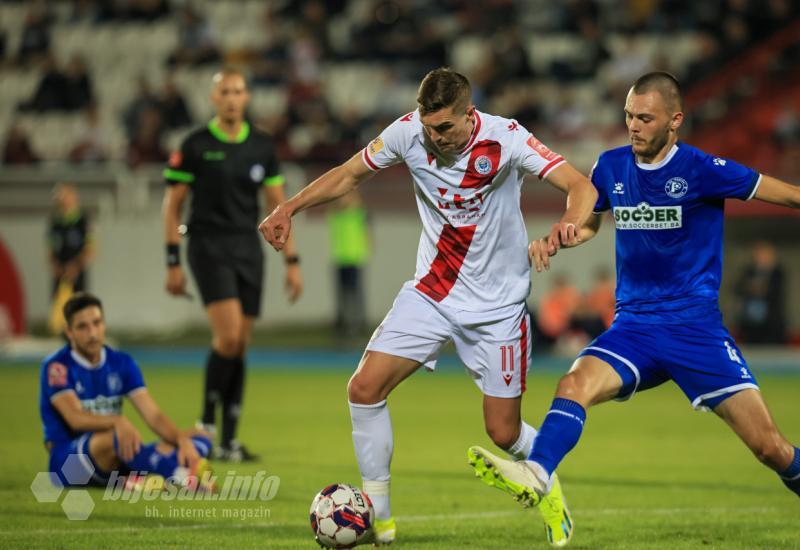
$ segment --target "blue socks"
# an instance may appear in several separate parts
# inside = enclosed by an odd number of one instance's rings
[[[551,475],[566,455],[577,443],[581,435],[586,417],[586,410],[578,403],[569,399],[555,398],[534,441],[528,460],[538,463]]]
[[[139,451],[126,465],[130,470],[142,472],[155,473],[167,478],[172,476],[178,466],[178,462],[177,449],[167,454],[162,454],[156,450],[157,443],[145,444],[141,445]],[[211,444],[210,440],[202,436],[193,436],[192,439],[194,445],[201,457],[207,457],[211,448]],[[115,435],[114,442],[115,451],[119,454],[118,443]]]
[[[800,497],[800,450],[795,446],[794,453],[794,457],[793,461],[788,468],[779,474],[784,484],[792,491]]]

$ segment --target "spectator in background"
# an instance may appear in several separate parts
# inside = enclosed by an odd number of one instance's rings
[[[187,3],[181,9],[178,14],[178,46],[174,53],[170,55],[167,61],[169,66],[196,66],[219,61],[220,55],[211,24],[194,9],[192,5]]]
[[[74,111],[86,108],[93,102],[93,95],[91,81],[85,61],[81,55],[74,53],[69,62],[65,72],[60,69],[53,53],[48,52],[44,65],[44,73],[32,98],[28,101],[20,104],[19,109],[23,111],[35,111],[39,112],[54,111]]]
[[[740,301],[739,326],[742,341],[757,344],[786,344],[786,321],[784,307],[786,297],[785,290],[785,277],[783,267],[778,263],[775,245],[766,241],[758,241],[753,245],[751,262],[746,265],[734,288]]]
[[[53,18],[45,2],[38,1],[32,4],[26,16],[21,36],[19,49],[17,53],[16,61],[18,65],[25,67],[38,63],[46,58],[51,45],[50,28],[53,22]]]
[[[99,109],[96,104],[92,104],[86,109],[85,118],[82,125],[79,129],[75,140],[75,144],[69,153],[69,158],[72,163],[89,163],[102,162],[107,160],[109,156],[108,145],[109,139],[108,132],[101,122]]]
[[[159,108],[147,108],[142,112],[136,132],[135,136],[129,145],[127,158],[130,167],[135,168],[146,163],[164,163],[167,159],[167,154],[161,143],[162,136],[163,124]]]
[[[586,295],[584,302],[588,311],[596,318],[599,319],[604,327],[601,332],[610,327],[615,315],[616,303],[614,282],[608,269],[604,267],[598,267],[594,274],[594,282],[592,287]],[[598,336],[595,334],[589,334],[593,337]]]
[[[581,295],[578,289],[570,283],[566,273],[554,273],[550,290],[542,295],[538,312],[537,321],[539,329],[538,333],[542,338],[545,345],[555,343],[559,338],[567,333],[572,326],[573,316],[581,303]]]
[[[163,122],[166,127],[172,129],[188,126],[193,122],[185,99],[178,89],[173,77],[170,76],[166,79],[160,101],[160,105]]]
[[[15,121],[11,125],[8,131],[4,147],[3,158],[4,165],[22,165],[39,163],[40,157],[33,151],[27,131],[23,128],[19,122]]]
[[[53,189],[54,209],[48,223],[47,248],[52,284],[52,305],[48,325],[52,334],[61,334],[64,329],[64,320],[61,309],[74,292],[85,291],[87,287],[86,269],[94,258],[95,250],[89,221],[85,212],[81,208],[77,189],[73,183],[60,182]]]
[[[331,204],[328,216],[330,241],[335,270],[337,314],[335,324],[335,331],[340,341],[347,341],[362,334],[366,327],[366,316],[363,283],[363,268],[369,258],[369,240],[367,218],[367,213],[358,190],[353,190]]]
[[[72,111],[84,109],[94,102],[91,79],[84,57],[79,54],[73,54],[64,73],[65,87],[62,106],[63,110]]]
[[[66,92],[64,75],[59,68],[55,57],[52,52],[47,52],[43,62],[42,72],[42,76],[33,95],[28,101],[24,102],[19,105],[19,110],[24,111],[33,111],[42,112],[61,109],[63,104],[63,98]]]
[[[149,81],[145,75],[139,75],[137,82],[137,94],[125,110],[123,117],[123,122],[128,139],[133,140],[137,133],[140,121],[144,112],[149,109],[159,109],[159,99],[153,91]]]

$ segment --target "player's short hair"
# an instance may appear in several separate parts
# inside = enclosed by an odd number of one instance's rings
[[[102,311],[103,309],[101,301],[98,297],[86,292],[77,292],[70,297],[63,307],[62,312],[68,326],[70,326],[73,316],[80,311],[89,307],[96,306]]]
[[[241,77],[245,84],[245,89],[248,90],[250,89],[248,78],[244,71],[234,67],[224,67],[214,74],[212,78],[212,87],[216,85],[219,81],[228,76],[237,76]]]
[[[425,115],[449,107],[466,109],[471,100],[471,85],[465,76],[447,67],[442,67],[431,71],[424,77],[419,87],[417,98],[420,114]]]
[[[638,95],[644,94],[653,91],[659,92],[666,102],[669,108],[674,112],[683,112],[683,101],[680,83],[674,75],[664,71],[657,71],[645,74],[639,77],[634,83],[632,87],[633,92]]]

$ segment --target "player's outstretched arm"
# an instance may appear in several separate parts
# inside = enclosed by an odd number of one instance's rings
[[[177,447],[179,464],[192,468],[200,458],[191,440],[190,432],[179,430],[175,424],[161,409],[146,389],[142,388],[128,397],[148,427],[164,441]]]
[[[530,260],[537,272],[550,269],[550,257],[557,254],[558,249],[550,243],[551,234],[542,238],[535,240],[530,243],[528,251]],[[592,239],[598,233],[602,220],[602,214],[593,214],[580,229],[579,238],[579,243],[584,243]],[[559,228],[559,224],[554,224],[551,233]]]
[[[550,235],[549,244],[557,250],[562,247],[569,247],[576,246],[582,242],[581,235],[583,227],[590,218],[598,196],[597,191],[587,178],[566,162],[552,171],[546,178],[550,184],[567,194],[566,209],[560,221],[553,226]]]
[[[367,179],[374,173],[364,164],[360,152],[343,164],[330,170],[315,180],[290,199],[276,207],[259,225],[259,229],[265,240],[277,250],[282,250],[286,244],[291,230],[291,217],[295,214],[308,208],[331,201],[342,196],[355,188],[358,184]]]
[[[284,257],[286,260],[286,268],[285,287],[290,303],[294,303],[299,298],[302,293],[303,287],[303,281],[300,268],[298,261],[298,255],[295,243],[292,234],[289,234],[283,249]],[[282,185],[280,186],[268,186],[264,187],[267,211],[271,212],[286,200],[284,189]]]
[[[791,184],[770,176],[762,175],[762,179],[754,198],[767,202],[797,209],[800,209],[800,186]]]

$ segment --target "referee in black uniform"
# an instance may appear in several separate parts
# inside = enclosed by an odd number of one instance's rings
[[[184,200],[191,194],[188,228],[188,261],[207,313],[213,336],[206,367],[204,403],[201,421],[205,430],[215,433],[215,414],[218,403],[222,406],[221,439],[215,458],[237,462],[257,459],[235,439],[241,408],[245,368],[244,359],[254,320],[259,315],[263,276],[263,255],[256,227],[260,213],[258,195],[263,188],[268,212],[285,200],[282,179],[271,136],[250,126],[243,116],[250,97],[242,72],[227,69],[214,76],[211,97],[217,115],[207,126],[191,133],[171,157],[164,174],[168,185],[163,209],[167,262],[167,291],[175,296],[186,295],[186,278],[180,262],[180,219]],[[302,292],[302,280],[297,253],[293,241],[284,249],[286,266],[286,288],[290,301],[295,301]]]

